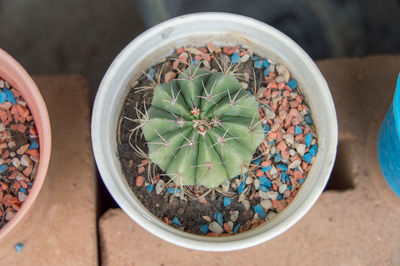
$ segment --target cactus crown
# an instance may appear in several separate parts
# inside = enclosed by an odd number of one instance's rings
[[[201,185],[209,188],[216,187],[224,181],[236,176],[242,172],[244,163],[250,161],[257,147],[264,139],[264,133],[259,123],[258,104],[252,94],[243,89],[238,81],[234,76],[220,72],[211,73],[207,70],[192,65],[179,75],[177,79],[156,86],[150,108],[142,121],[143,125],[142,129],[148,146],[149,158],[171,177],[177,185]]]

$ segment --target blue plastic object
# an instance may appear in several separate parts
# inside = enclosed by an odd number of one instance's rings
[[[400,197],[400,75],[399,75],[397,83],[393,102],[389,109],[381,126],[378,139],[378,157],[381,169],[382,172],[388,184],[398,197]]]

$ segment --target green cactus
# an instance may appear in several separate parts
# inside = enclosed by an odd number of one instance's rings
[[[259,122],[258,104],[254,96],[243,89],[238,81],[233,75],[225,74],[221,72],[211,73],[207,70],[191,65],[186,71],[181,73],[177,79],[159,85],[155,87],[151,106],[142,121],[143,125],[142,129],[147,142],[149,158],[171,177],[177,185],[200,185],[210,188],[219,186],[222,182],[238,175],[243,171],[244,162],[249,162],[258,146],[264,139],[264,132]]]

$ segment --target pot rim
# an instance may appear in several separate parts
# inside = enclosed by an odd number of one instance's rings
[[[96,162],[104,183],[113,197],[128,215],[146,230],[167,241],[183,247],[207,251],[225,251],[242,249],[256,245],[275,237],[296,223],[312,206],[322,192],[327,182],[334,163],[338,138],[338,132],[336,114],[332,98],[327,84],[319,70],[309,56],[291,39],[279,31],[266,24],[251,18],[234,14],[214,12],[207,12],[185,15],[168,20],[149,29],[137,37],[126,46],[114,60],[107,71],[101,83],[95,100],[92,117],[92,142]],[[331,120],[327,122],[331,131],[331,138],[325,155],[327,165],[321,173],[322,178],[312,184],[313,188],[311,193],[302,201],[302,208],[291,210],[291,216],[283,222],[276,224],[271,223],[269,234],[258,228],[232,236],[221,238],[213,238],[185,233],[175,229],[171,229],[158,218],[154,219],[133,194],[113,168],[106,165],[105,153],[110,151],[105,150],[106,144],[100,133],[102,119],[101,115],[102,105],[107,102],[106,93],[113,77],[128,55],[143,44],[146,40],[155,35],[161,35],[176,26],[192,22],[200,23],[207,20],[228,22],[245,24],[249,27],[255,27],[278,38],[283,42],[290,46],[301,60],[310,70],[315,75],[315,79],[324,94],[326,107],[330,112]],[[293,204],[289,204],[284,212]],[[133,198],[134,202],[128,202]]]

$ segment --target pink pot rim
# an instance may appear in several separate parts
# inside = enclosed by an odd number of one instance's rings
[[[27,104],[32,114],[39,137],[40,145],[40,156],[38,170],[31,190],[27,198],[22,205],[20,209],[15,215],[0,231],[0,241],[4,239],[12,233],[18,226],[29,214],[33,207],[34,203],[38,196],[45,179],[49,165],[51,150],[51,131],[49,118],[46,105],[40,93],[38,88],[30,76],[20,64],[4,50],[0,49],[0,78],[6,81],[19,91]]]

